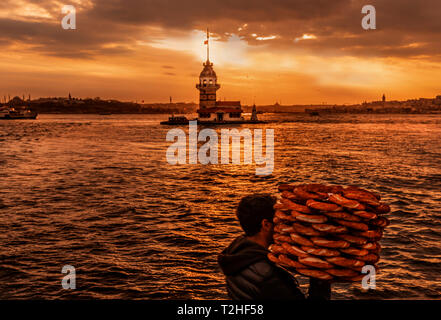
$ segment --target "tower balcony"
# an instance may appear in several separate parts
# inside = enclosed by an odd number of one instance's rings
[[[199,90],[204,89],[213,89],[218,90],[220,88],[220,84],[204,84],[198,83],[200,84],[196,84],[196,88]]]

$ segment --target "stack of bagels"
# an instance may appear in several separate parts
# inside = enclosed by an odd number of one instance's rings
[[[353,186],[346,187],[315,184],[301,185],[283,184],[278,187],[282,195],[275,205],[274,228],[274,242],[269,249],[268,258],[275,263],[305,276],[334,282],[343,281],[359,281],[367,274],[362,272],[365,265],[370,265],[377,269],[376,265],[380,258],[380,241],[382,237],[384,228],[389,225],[389,220],[382,215],[390,212],[390,207],[386,204],[380,202],[381,198],[378,194]]]

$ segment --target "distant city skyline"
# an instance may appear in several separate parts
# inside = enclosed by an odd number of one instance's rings
[[[168,103],[170,95],[178,102],[198,102],[198,91],[194,88],[205,57],[205,30],[209,26],[211,35],[210,60],[214,63],[221,87],[217,99],[240,100],[244,104],[270,105],[277,102],[285,105],[330,104],[352,104],[380,100],[384,93],[388,100],[405,100],[423,97],[430,98],[441,94],[439,79],[441,72],[441,23],[439,17],[441,2],[433,0],[422,2],[402,0],[370,1],[377,11],[377,30],[364,30],[361,26],[363,1],[337,0],[324,3],[317,0],[270,1],[259,2],[244,0],[226,4],[218,1],[135,1],[74,0],[71,4],[77,8],[76,30],[62,30],[60,22],[63,17],[59,3],[51,0],[31,1],[19,1],[5,0],[0,5],[0,27],[2,31],[0,58],[0,94],[13,97],[31,94],[32,98],[63,96],[86,97],[150,103]]]

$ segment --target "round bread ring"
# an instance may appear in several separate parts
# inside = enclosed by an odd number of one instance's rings
[[[369,251],[366,249],[359,249],[351,247],[344,249],[340,249],[340,253],[341,251],[342,253],[354,256],[365,256],[369,254]]]
[[[331,218],[336,219],[341,219],[347,221],[357,222],[361,221],[361,218],[355,215],[349,213],[347,212],[341,211],[339,212],[323,212],[323,214]]]
[[[318,270],[314,269],[302,269],[298,268],[300,269],[296,269],[297,272],[303,275],[308,277],[315,278],[322,280],[332,280],[333,278],[331,275],[323,271]]]
[[[352,213],[357,216],[361,217],[361,218],[370,220],[372,219],[376,219],[378,215],[372,212],[364,211],[353,211]]]
[[[381,245],[377,242],[369,242],[362,246],[362,248],[370,251],[374,253],[379,253],[381,250]]]
[[[317,256],[331,257],[340,255],[339,251],[336,250],[319,247],[302,246],[301,249],[307,253],[310,254]]]
[[[311,236],[318,236],[323,234],[316,230],[311,227],[305,226],[297,222],[292,225],[296,233],[298,233],[302,235]]]
[[[385,214],[390,212],[391,210],[390,206],[386,204],[382,203],[379,204],[381,205],[374,207],[373,207],[374,212],[376,212],[378,214]]]
[[[305,202],[305,200],[304,200],[293,193],[288,191],[283,191],[281,195],[282,195],[283,198],[290,200],[294,202],[299,202],[304,204]]]
[[[273,244],[269,246],[268,250],[272,253],[276,255],[282,254],[286,254],[286,250],[281,246],[283,245]]]
[[[290,213],[292,217],[297,218],[297,216],[301,215],[305,215],[302,213],[298,212],[294,210],[291,210]]]
[[[338,234],[337,237],[353,244],[359,245],[363,245],[367,243],[367,239],[363,237],[360,237],[347,234]]]
[[[342,277],[342,279],[350,282],[361,282],[366,275],[364,274],[359,274],[353,277]]]
[[[344,190],[345,189],[341,186],[330,186],[330,188],[328,194],[330,193],[335,194],[342,194]]]
[[[362,204],[355,200],[353,200],[347,199],[342,196],[338,194],[331,194],[328,199],[330,201],[343,207],[355,210],[364,210],[366,207]]]
[[[374,263],[378,262],[380,258],[379,255],[377,255],[373,253],[370,253],[364,256],[360,256],[356,258],[360,260],[361,260],[368,263]]]
[[[377,247],[377,243],[375,242],[369,242],[362,246],[363,249],[372,250],[376,249]]]
[[[289,267],[296,268],[308,268],[308,267],[292,259],[291,259],[285,255],[281,254],[278,258],[281,264],[282,264]]]
[[[335,257],[332,257],[326,258],[326,262],[327,261],[335,265],[347,268],[357,267],[361,267],[365,265],[365,262],[357,259],[352,259],[346,258],[339,256]]]
[[[315,193],[320,196],[322,200],[323,200],[327,199],[328,195],[328,193],[318,192]]]
[[[314,246],[313,242],[306,238],[296,233],[291,233],[290,236],[291,240],[296,243],[303,246]]]
[[[286,184],[281,184],[278,186],[278,190],[281,192],[286,191],[290,191],[294,190],[295,186],[296,185]]]
[[[275,217],[281,220],[286,221],[293,222],[297,219],[295,217],[290,214],[285,213],[281,211],[276,211],[275,213]]]
[[[275,216],[273,219],[273,223],[275,224],[279,224],[282,223],[282,220],[278,218]]]
[[[309,192],[322,193],[328,195],[326,194],[333,193],[342,193],[344,189],[340,186],[331,186],[320,184],[311,184],[303,186],[304,190]]]
[[[294,232],[294,228],[291,226],[290,226],[283,224],[278,224],[274,226],[274,231],[283,234],[291,234],[289,233]]]
[[[342,211],[342,208],[338,205],[337,204],[321,202],[310,199],[306,201],[306,205],[311,208],[316,210],[329,212],[336,211]]]
[[[359,273],[361,273],[364,266],[359,266],[357,267],[351,267],[349,268]]]
[[[290,209],[285,205],[279,202],[277,202],[273,207],[275,211],[280,210],[278,211],[288,212],[292,210]]]
[[[331,188],[331,187],[321,184],[308,184],[301,187],[306,191],[309,192],[319,193],[317,192],[324,193],[329,193]]]
[[[354,277],[359,275],[359,273],[353,270],[349,269],[340,269],[334,268],[332,269],[326,269],[325,271],[333,276],[338,277],[348,277],[346,278]]]
[[[293,210],[301,213],[305,213],[310,214],[311,212],[311,210],[306,206],[301,205],[284,198],[283,198],[280,200],[283,205],[290,210]]]
[[[303,187],[299,186],[295,188],[293,192],[299,197],[302,199],[306,200],[313,199],[321,199],[322,197],[314,193],[313,193],[306,191],[305,190]]]
[[[339,234],[344,233],[348,231],[346,227],[342,226],[336,226],[328,224],[313,224],[310,226],[316,230],[322,232],[332,234]]]
[[[354,229],[362,231],[366,231],[369,229],[368,225],[365,224],[361,222],[354,222],[343,220],[337,219],[336,222],[344,226]]]
[[[282,191],[281,195],[283,198],[290,199],[294,198],[294,199],[298,198],[290,191]]]
[[[308,266],[321,269],[326,269],[333,268],[333,265],[330,263],[326,261],[316,257],[312,256],[307,256],[305,257],[299,257],[298,260],[301,263]]]
[[[356,232],[356,235],[368,238],[369,239],[374,239],[381,238],[383,234],[383,232],[379,229],[375,229],[373,230],[369,230],[360,232]]]
[[[276,244],[287,243],[292,243],[292,240],[290,236],[285,235],[278,233],[274,233],[273,236],[274,241]]]
[[[274,254],[270,252],[270,253],[267,254],[268,259],[272,262],[278,264],[280,264],[280,262],[277,256]]]
[[[368,222],[372,225],[377,226],[383,228],[387,227],[390,223],[390,221],[386,218],[381,216],[377,218],[370,221]]]
[[[347,189],[343,191],[344,197],[364,203],[372,206],[376,206],[380,205],[380,203],[375,196],[366,192],[359,190],[350,190]]]
[[[311,215],[303,214],[300,214],[296,215],[295,219],[302,222],[313,223],[315,223],[319,224],[324,223],[328,221],[328,219],[326,216],[322,215]]]
[[[381,200],[381,196],[377,193],[366,190],[357,186],[352,185],[347,187],[342,191],[359,191],[368,194],[370,196],[372,196],[378,200]]]
[[[293,245],[287,243],[283,243],[282,246],[285,251],[289,254],[299,257],[307,257],[308,255],[306,252],[299,248]]]
[[[348,248],[350,245],[350,243],[346,241],[342,240],[329,240],[324,238],[318,237],[312,237],[311,240],[315,245],[322,247],[338,249],[341,248]]]
[[[379,269],[377,265],[375,264],[366,263],[363,267],[352,267],[351,269],[359,273],[363,274],[363,273],[362,272],[364,267],[367,266],[373,266],[376,272],[378,273]],[[366,272],[365,274],[363,275],[366,275]]]

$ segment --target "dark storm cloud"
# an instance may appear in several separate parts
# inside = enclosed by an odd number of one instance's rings
[[[163,27],[168,35],[180,35],[196,28],[202,30],[208,26],[212,32],[225,39],[227,33],[234,33],[255,46],[265,43],[275,49],[305,49],[320,55],[329,49],[340,54],[378,56],[401,56],[438,55],[441,50],[439,38],[441,31],[441,1],[437,0],[418,1],[412,0],[274,0],[167,0],[94,0],[92,8],[77,13],[77,31],[68,31],[62,30],[58,21],[22,21],[11,18],[0,19],[1,43],[16,41],[34,45],[34,49],[49,55],[65,56],[82,58],[100,54],[130,53],[130,46],[138,40],[148,41],[156,36],[147,28],[153,26]],[[366,4],[373,4],[377,10],[377,30],[366,31],[361,28],[361,8]],[[59,8],[50,0],[28,1],[38,5],[55,14],[61,20],[62,16]],[[257,41],[252,33],[264,36],[277,35],[278,39],[270,41]],[[292,41],[306,33],[316,35],[318,39],[296,42]],[[106,49],[105,45],[110,43],[119,44],[111,49]],[[5,1],[0,6],[4,10],[11,1]],[[238,28],[246,23],[247,27],[239,32]]]
[[[32,50],[51,56],[58,56],[74,58],[91,58],[100,54],[109,54],[126,53],[130,52],[128,39],[130,34],[136,32],[135,28],[128,26],[119,26],[115,24],[101,22],[79,14],[77,17],[77,30],[63,30],[60,23],[19,20],[0,18],[0,41],[18,42],[26,45],[31,46]],[[105,44],[116,44],[110,48],[106,48]],[[62,17],[61,13],[59,21]]]
[[[350,2],[350,0],[267,0],[188,0],[184,1],[174,0],[170,1],[158,0],[148,0],[144,1],[134,0],[96,0],[93,12],[96,16],[126,23],[158,23],[165,26],[180,28],[192,28],[195,24],[214,22],[218,19],[230,18],[237,21],[258,22],[297,19],[310,19],[336,13]]]

